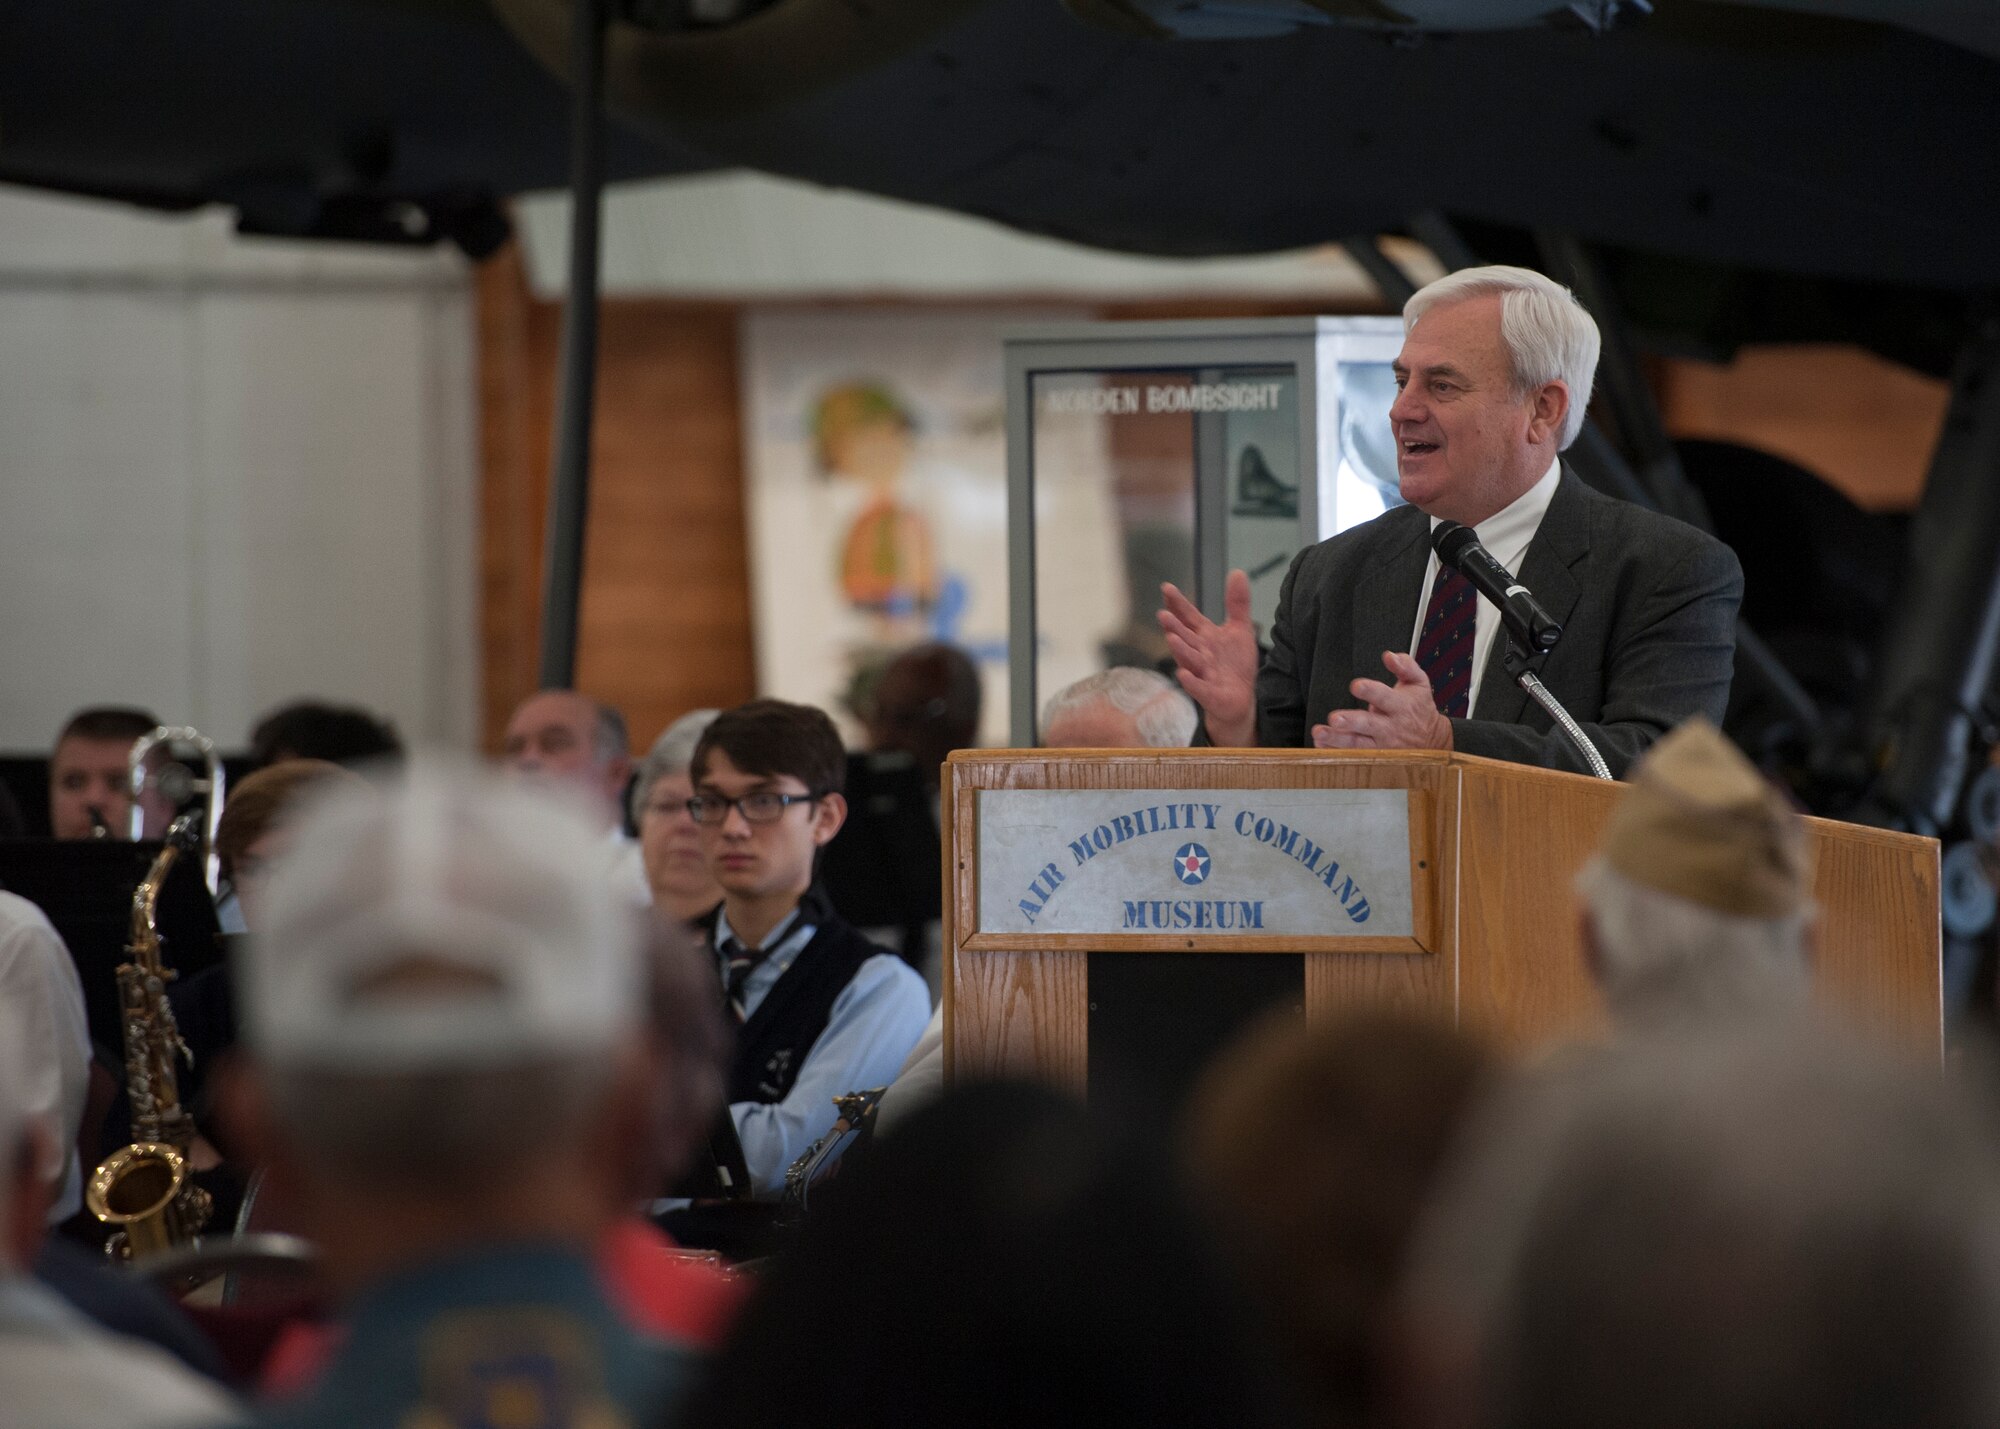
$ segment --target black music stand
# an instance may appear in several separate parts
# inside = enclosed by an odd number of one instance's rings
[[[122,1065],[116,968],[125,958],[133,895],[163,845],[158,841],[28,839],[0,841],[0,886],[37,904],[62,936],[82,983],[89,1028],[94,1041],[114,1054],[114,1065]],[[164,963],[185,979],[222,961],[218,922],[197,856],[182,856],[170,873],[156,907]]]
[[[915,763],[906,753],[850,753],[845,793],[848,806],[847,821],[823,851],[817,876],[839,914],[859,929],[901,929],[903,958],[921,970],[927,927],[942,915],[942,867],[935,798]]]
[[[748,1199],[752,1188],[746,1160],[729,1108],[724,1106],[703,1141],[695,1149],[691,1163],[683,1172],[669,1193],[670,1197],[682,1199],[740,1201]]]

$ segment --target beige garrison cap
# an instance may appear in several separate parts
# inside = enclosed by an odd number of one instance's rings
[[[1642,758],[1610,820],[1601,853],[1607,864],[1631,881],[1728,915],[1774,919],[1802,911],[1809,899],[1810,872],[1804,824],[1784,798],[1712,724],[1697,716],[1668,734]]]

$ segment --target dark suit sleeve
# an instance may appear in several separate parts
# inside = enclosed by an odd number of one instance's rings
[[[1741,564],[1727,546],[1703,537],[1659,580],[1631,597],[1632,612],[1621,619],[1607,655],[1601,716],[1597,722],[1578,722],[1619,778],[1655,739],[1696,713],[1720,725],[1727,703],[1734,661],[1736,619],[1743,592]],[[1558,728],[1539,732],[1524,726],[1470,719],[1453,719],[1454,747],[1464,753],[1586,774],[1589,767]]]
[[[1294,748],[1308,743],[1305,704],[1306,679],[1297,653],[1301,648],[1311,650],[1317,622],[1317,602],[1310,589],[1301,594],[1301,584],[1311,588],[1312,580],[1301,582],[1299,574],[1316,548],[1308,547],[1295,556],[1282,583],[1274,615],[1269,648],[1261,662],[1255,686],[1256,729],[1260,748]]]

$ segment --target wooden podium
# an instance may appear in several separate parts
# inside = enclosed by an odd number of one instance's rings
[[[964,750],[949,757],[943,791],[946,1069],[951,1076],[1025,1076],[1085,1091],[1093,1059],[1093,964],[1104,984],[1145,976],[1144,958],[1178,954],[1283,955],[1302,965],[1302,1007],[1308,1019],[1371,1002],[1436,1012],[1520,1051],[1601,1029],[1604,1009],[1579,953],[1573,876],[1593,852],[1622,785],[1449,752]],[[1407,790],[1408,934],[1385,937],[1334,915],[1319,929],[1267,935],[1242,929],[1057,932],[1005,927],[994,896],[982,903],[981,801],[1015,791],[1120,791],[1211,793],[1209,807],[1226,808],[1261,790]],[[1824,996],[1864,1023],[1918,1045],[1941,1048],[1939,849],[1931,839],[1809,818],[1821,922],[1816,977]],[[1071,831],[1050,822],[1050,872],[1018,906],[1030,914],[1064,869],[1079,886],[1092,853],[1088,838],[1062,853]],[[1146,850],[1162,859],[1178,836],[1169,832]],[[1218,833],[1195,835],[1225,849],[1227,818]],[[991,822],[995,862],[1006,824]],[[1041,807],[1014,800],[1010,812]],[[1235,968],[1210,956],[1209,968]]]

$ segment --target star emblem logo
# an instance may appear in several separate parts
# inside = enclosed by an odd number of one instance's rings
[[[1173,860],[1175,875],[1182,884],[1192,885],[1203,883],[1209,875],[1211,864],[1210,855],[1204,847],[1195,843],[1189,843],[1182,846],[1176,853]]]

